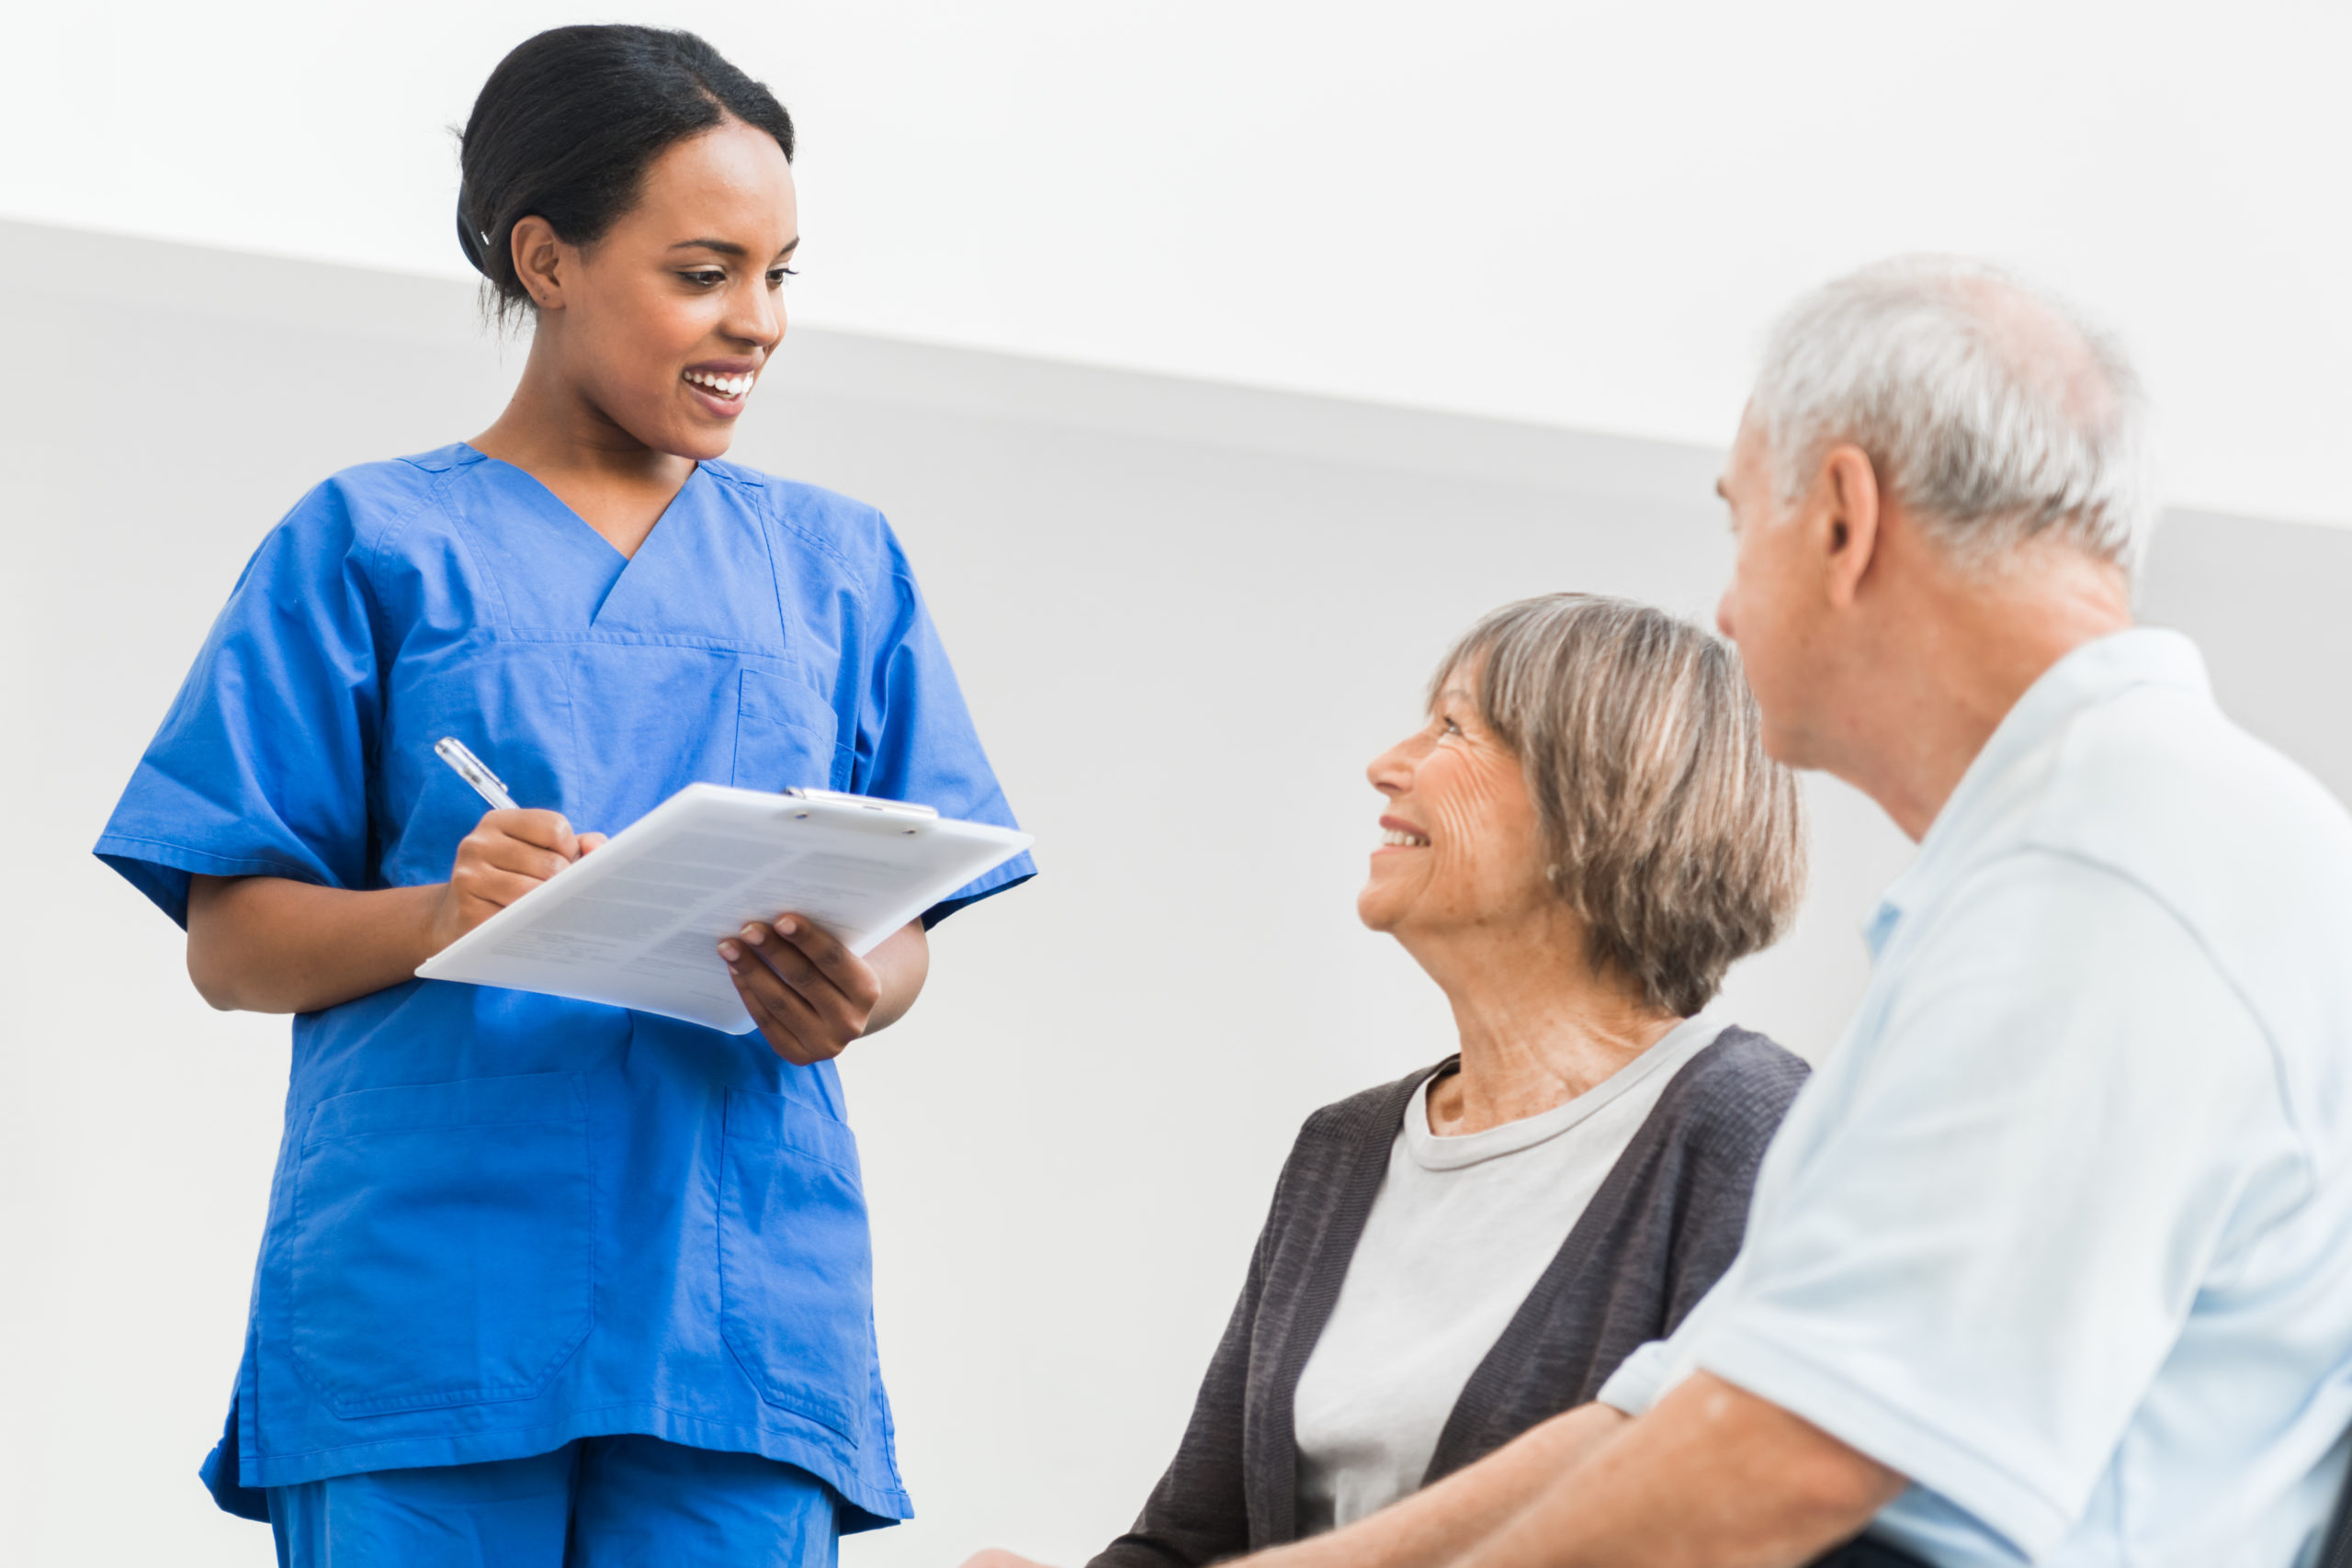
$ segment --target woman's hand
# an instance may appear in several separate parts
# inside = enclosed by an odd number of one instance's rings
[[[494,809],[483,815],[460,844],[433,921],[433,952],[436,953],[606,840],[604,833],[576,834],[563,815],[548,809]]]
[[[894,1023],[911,1005],[927,974],[927,942],[919,920],[893,933],[863,960],[807,918],[786,912],[768,924],[748,923],[737,937],[723,939],[717,944],[744,1004],[772,1050],[794,1065],[808,1066],[838,1055],[851,1042]]]
[[[1046,1568],[1046,1565],[1002,1549],[986,1549],[967,1560],[961,1568]]]

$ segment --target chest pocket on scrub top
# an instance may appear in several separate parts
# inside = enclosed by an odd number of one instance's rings
[[[593,1316],[595,1219],[584,1097],[577,1073],[548,1073],[366,1089],[321,1100],[310,1119],[296,1175],[291,1232],[283,1255],[292,1351],[307,1380],[341,1417],[528,1398],[543,1390],[588,1334]]]
[[[741,670],[730,783],[737,787],[775,792],[792,787],[847,789],[853,755],[849,748],[837,745],[835,712],[820,694],[792,675],[747,667]]]

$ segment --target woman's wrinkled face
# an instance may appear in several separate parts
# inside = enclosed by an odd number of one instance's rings
[[[799,237],[792,169],[775,141],[765,132],[732,118],[667,148],[648,169],[636,204],[590,247],[560,246],[558,272],[565,378],[622,434],[647,447],[700,460],[726,453],[756,380],[786,331],[781,294]],[[548,300],[541,300],[541,331],[548,329]]]
[[[1358,898],[1359,916],[1366,926],[1409,942],[1414,936],[1519,924],[1557,905],[1548,882],[1539,818],[1520,761],[1480,719],[1475,694],[1480,670],[1475,661],[1446,677],[1422,728],[1377,758],[1366,771],[1371,783],[1386,799],[1379,820],[1382,840],[1372,853],[1369,877]]]

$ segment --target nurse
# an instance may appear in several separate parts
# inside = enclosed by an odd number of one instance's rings
[[[718,460],[786,327],[779,296],[797,242],[790,118],[768,91],[688,33],[584,26],[539,34],[497,66],[464,130],[458,237],[503,311],[527,315],[535,335],[511,405],[474,441],[337,474],[306,496],[254,555],[96,849],[187,931],[190,976],[213,1006],[296,1014],[287,1119],[233,1401],[203,1476],[224,1509],[271,1522],[285,1564],[830,1564],[838,1534],[908,1517],[873,1336],[868,1234],[856,1152],[831,1057],[906,1013],[924,982],[929,925],[1035,873],[1024,855],[967,887],[861,959],[788,914],[715,943],[759,1028],[740,1037],[611,1007],[412,978],[416,964],[688,783],[820,786],[924,802],[949,815],[1012,825],[899,545],[873,508]],[[488,812],[432,751],[443,735],[459,737],[503,775],[524,809]]]

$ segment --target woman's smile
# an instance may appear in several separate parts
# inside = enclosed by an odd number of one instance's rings
[[[1376,856],[1390,850],[1407,850],[1430,847],[1431,840],[1418,825],[1392,816],[1383,816],[1379,820],[1382,835],[1380,846],[1373,852]]]
[[[758,378],[758,367],[739,362],[699,365],[686,368],[680,375],[709,411],[729,419],[742,412],[749,393]]]

